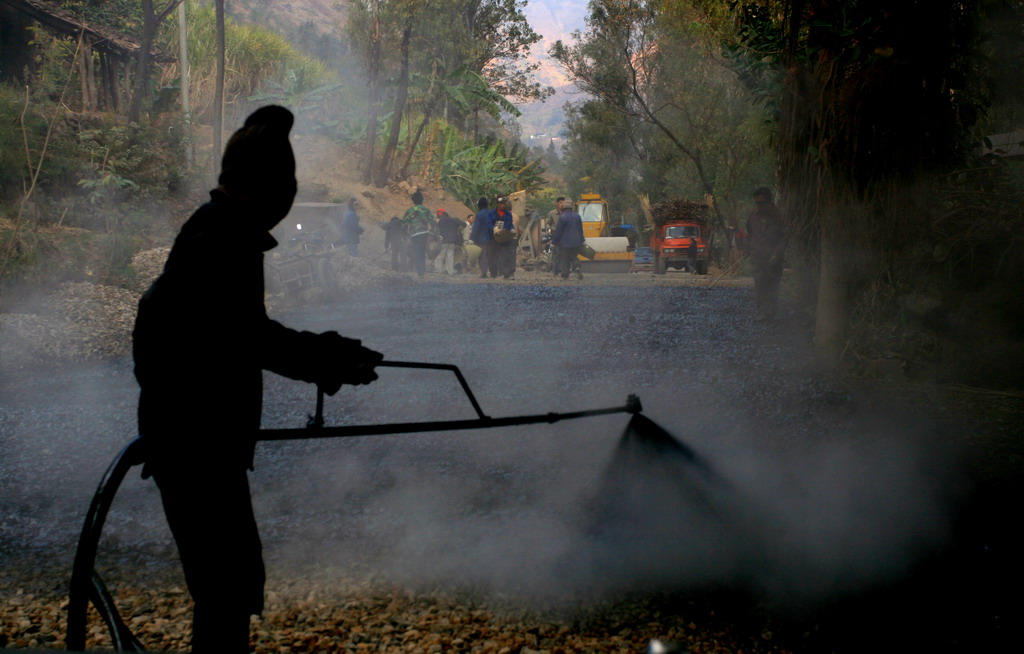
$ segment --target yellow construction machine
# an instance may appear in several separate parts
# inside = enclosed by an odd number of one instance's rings
[[[585,242],[593,251],[593,259],[580,255],[582,269],[597,272],[618,272],[629,273],[633,255],[633,248],[621,225],[612,227],[608,203],[597,193],[584,193],[574,205],[574,210],[581,216]]]

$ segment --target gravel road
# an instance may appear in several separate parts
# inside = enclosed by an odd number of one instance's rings
[[[856,382],[821,373],[813,364],[806,327],[794,316],[769,325],[754,322],[749,287],[677,281],[624,284],[594,275],[581,284],[516,282],[445,283],[442,277],[354,293],[337,305],[300,308],[275,316],[293,327],[355,336],[393,360],[454,363],[460,367],[486,413],[495,417],[620,406],[635,392],[649,417],[695,453],[700,467],[684,456],[648,448],[649,434],[624,433],[628,416],[612,415],[540,426],[261,444],[251,482],[270,575],[268,611],[255,625],[260,651],[641,651],[652,636],[678,641],[695,651],[841,651],[879,642],[893,625],[892,603],[918,603],[900,618],[917,643],[997,642],[1008,633],[1003,605],[961,601],[961,594],[1007,571],[997,568],[943,584],[940,598],[930,576],[939,563],[992,566],[992,559],[974,558],[983,536],[962,537],[963,507],[973,483],[963,464],[965,442],[1020,425],[986,426],[967,413],[948,411],[939,391],[922,385]],[[82,516],[104,468],[134,433],[135,386],[129,359],[0,370],[0,647],[61,647],[60,605]],[[133,626],[154,649],[184,649],[187,642],[187,601],[155,488],[130,473],[109,518],[98,566],[118,594]],[[328,425],[473,418],[472,410],[450,373],[383,368],[379,382],[326,399]],[[301,428],[316,399],[312,387],[267,375],[264,428]],[[89,646],[106,644],[97,622]],[[950,611],[967,622],[951,628]]]

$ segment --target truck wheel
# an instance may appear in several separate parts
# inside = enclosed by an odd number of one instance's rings
[[[655,274],[664,275],[667,269],[667,263],[664,258],[660,257],[655,257]]]
[[[695,272],[699,275],[707,275],[708,263],[707,261],[696,261],[696,268]]]

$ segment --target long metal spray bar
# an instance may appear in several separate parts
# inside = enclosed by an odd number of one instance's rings
[[[323,415],[324,393],[318,389],[315,415],[311,416],[305,429],[264,429],[259,432],[258,441],[268,441],[325,438],[338,438],[359,436],[463,430],[557,422],[563,420],[618,413],[641,413],[642,406],[638,397],[630,393],[624,406],[562,413],[552,412],[541,414],[493,418],[484,413],[458,367],[450,364],[390,361],[380,361],[376,367],[416,368],[423,369],[448,370],[454,373],[478,417],[474,419],[393,423],[374,425],[337,426],[331,427],[325,426]]]
[[[69,595],[66,643],[68,649],[78,651],[85,649],[88,603],[92,602],[109,630],[115,651],[143,651],[144,647],[120,616],[113,598],[94,567],[103,526],[118,489],[130,468],[143,462],[143,437],[139,436],[119,452],[103,476],[87,512],[74,560]],[[318,388],[315,416],[310,416],[306,428],[260,430],[257,440],[274,441],[319,438],[329,438],[474,429],[557,422],[563,420],[618,413],[640,414],[642,407],[638,396],[630,394],[624,406],[571,412],[538,414],[499,418],[491,418],[484,413],[458,367],[448,364],[388,361],[381,361],[376,367],[388,367],[448,370],[454,373],[478,417],[474,419],[398,423],[333,427],[325,427],[323,415],[324,393]]]

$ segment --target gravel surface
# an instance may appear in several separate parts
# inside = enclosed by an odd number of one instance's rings
[[[755,323],[746,283],[680,275],[591,275],[579,284],[523,273],[515,281],[442,278],[348,288],[337,304],[274,309],[291,326],[318,331],[335,328],[394,359],[458,364],[487,414],[495,417],[620,406],[631,392],[640,396],[646,414],[691,450],[651,450],[649,434],[624,433],[628,417],[613,415],[539,426],[336,440],[262,443],[251,480],[269,571],[267,612],[253,624],[258,651],[333,651],[640,652],[652,637],[678,642],[695,652],[861,651],[909,642],[931,646],[999,643],[1013,633],[998,585],[1019,579],[1002,554],[1006,541],[984,513],[966,536],[963,508],[974,498],[977,442],[1006,442],[1020,433],[1020,398],[1000,397],[1006,409],[994,422],[942,389],[904,383],[860,383],[823,374],[812,363],[806,326],[793,316],[771,325]],[[110,458],[133,436],[136,391],[128,357],[71,362],[61,359],[4,360],[0,377],[0,646],[54,648],[63,645],[62,604],[78,529],[90,497]],[[188,648],[188,601],[154,487],[131,472],[110,514],[97,565],[141,639],[156,651]],[[328,425],[473,418],[473,411],[448,373],[383,368],[379,382],[328,398],[325,410]],[[300,428],[316,397],[309,386],[267,375],[264,428]],[[89,646],[109,647],[98,619],[93,621]],[[1001,480],[1016,479],[1019,464],[1001,468]]]

